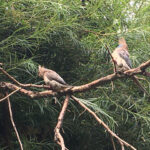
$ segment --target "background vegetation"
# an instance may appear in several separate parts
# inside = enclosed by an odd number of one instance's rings
[[[44,82],[37,76],[37,69],[39,64],[56,71],[63,77],[68,84],[75,85],[81,85],[107,75],[113,72],[113,68],[110,62],[110,57],[105,47],[107,44],[111,51],[117,46],[118,37],[123,36],[126,38],[131,56],[133,67],[137,66],[150,58],[150,0],[114,0],[96,0],[86,1],[84,7],[80,0],[23,0],[0,0],[0,62],[4,63],[4,69],[21,83],[26,83],[41,84]],[[75,95],[81,98],[84,103],[97,112],[100,118],[114,131],[122,138],[140,150],[148,150],[150,146],[150,107],[148,97],[142,93],[130,79],[118,80],[114,82],[81,94]],[[63,98],[59,98],[59,103],[55,104],[53,98],[32,99],[23,96],[19,94],[15,94],[11,99],[13,110],[14,120],[19,131],[25,150],[56,149],[60,148],[53,142],[53,131],[57,122],[57,118],[61,108]],[[109,136],[103,127],[99,126],[95,120],[75,103],[71,100],[65,118],[62,133],[67,147],[71,150],[112,150],[112,144]],[[15,135],[13,129],[9,124],[6,104],[0,103],[0,150],[8,149],[15,150],[20,148]],[[143,86],[150,92],[150,79],[146,78],[142,82]],[[0,81],[6,81],[10,82],[4,75],[0,74]]]

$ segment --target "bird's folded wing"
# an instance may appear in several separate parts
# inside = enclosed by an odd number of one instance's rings
[[[55,72],[51,70],[49,72],[48,70],[45,74],[49,80],[54,80],[62,84],[66,85],[66,82],[62,79],[64,78],[59,77],[61,76],[59,75]]]
[[[119,51],[118,52],[120,57],[124,59],[127,64],[130,68],[132,67],[131,60],[130,60],[128,52],[125,50],[121,50]]]

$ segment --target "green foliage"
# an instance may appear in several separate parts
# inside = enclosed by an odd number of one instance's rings
[[[133,67],[137,66],[150,58],[150,1],[116,0],[117,1],[108,0],[102,0],[86,1],[86,5],[82,6],[80,0],[54,0],[50,1],[38,0],[0,0],[0,62],[4,63],[4,69],[21,83],[43,84],[43,80],[38,78],[37,69],[39,64],[56,71],[63,77],[68,84],[75,85],[81,85],[107,75],[113,72],[113,68],[110,62],[110,57],[105,47],[108,46],[111,51],[117,46],[118,37],[123,36],[126,38],[131,56]],[[148,150],[150,145],[150,136],[149,132],[150,122],[150,109],[148,97],[141,92],[131,79],[124,79],[115,81],[92,90],[77,95],[83,103],[96,112],[99,117],[114,131],[122,138],[135,146],[137,149]],[[60,98],[56,105],[53,98],[31,99],[25,96],[16,93],[11,99],[15,123],[20,134],[25,149],[58,149],[58,145],[53,142],[54,130],[61,107],[64,98]],[[64,132],[62,132],[67,148],[73,150],[79,149],[99,150],[97,149],[105,150],[112,149],[112,144],[109,136],[103,127],[99,126],[97,122],[92,117],[73,101],[71,101],[65,117],[63,126]],[[0,143],[1,150],[6,146],[11,147],[11,149],[18,149],[18,144],[13,129],[10,127],[11,132],[6,134],[8,128],[4,121],[5,111],[0,109],[0,127],[3,131],[0,135],[3,139]],[[150,94],[150,78],[144,78],[144,80],[139,80]],[[0,81],[10,81],[0,72]],[[34,88],[31,90],[39,91],[44,89],[39,89]],[[0,108],[4,107],[0,102]]]

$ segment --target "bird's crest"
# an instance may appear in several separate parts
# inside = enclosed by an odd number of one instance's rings
[[[122,37],[119,39],[119,46],[123,47],[128,50],[128,46],[125,39]]]
[[[44,66],[39,65],[38,70],[38,74],[41,78],[46,70],[46,68],[42,67]]]

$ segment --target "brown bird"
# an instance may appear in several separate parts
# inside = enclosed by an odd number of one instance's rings
[[[54,71],[46,68],[39,65],[39,69],[38,73],[39,77],[42,77],[43,78],[45,83],[51,87],[54,91],[58,91],[63,90],[63,89],[73,87],[69,85],[68,85],[61,76]]]
[[[131,61],[129,57],[128,46],[125,39],[123,37],[119,39],[119,46],[113,51],[112,55],[114,63],[115,63],[117,73],[118,72],[123,72],[128,70],[131,69]],[[141,90],[148,95],[149,95],[149,94],[140,83],[137,78],[136,76],[132,76],[133,81],[134,81]]]
[[[112,56],[115,62],[117,71],[119,72],[123,72],[127,70],[131,69],[131,61],[129,57],[128,47],[126,42],[124,38],[120,38],[119,41],[119,46],[113,51]]]

